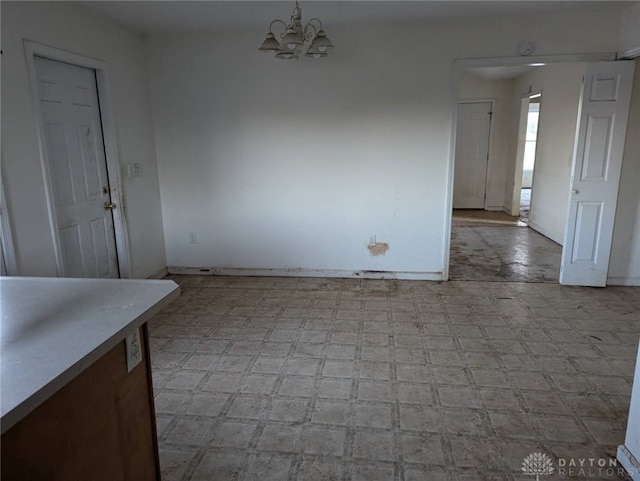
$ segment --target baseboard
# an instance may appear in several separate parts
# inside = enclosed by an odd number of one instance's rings
[[[147,277],[149,279],[161,279],[165,277],[169,274],[168,268],[164,267],[155,273]]]
[[[559,236],[547,229],[529,220],[528,225],[532,229],[548,238],[562,246],[564,239],[560,236]]]
[[[487,206],[485,209],[485,210],[490,211],[502,211],[504,208],[501,206]]]
[[[640,286],[640,277],[607,277],[607,285],[616,286]]]
[[[413,280],[444,281],[443,272],[386,271],[314,269],[294,268],[289,269],[285,268],[220,268],[168,266],[168,274],[195,275],[262,277],[312,277],[345,278],[382,279]]]
[[[623,445],[619,445],[617,452],[617,460],[620,465],[624,467],[630,477],[634,481],[640,481],[640,461],[636,459],[630,451]]]

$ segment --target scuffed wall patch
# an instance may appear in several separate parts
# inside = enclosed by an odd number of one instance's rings
[[[367,247],[369,251],[372,256],[377,256],[384,255],[389,249],[389,244],[387,243],[380,243],[376,242],[375,244],[371,244],[367,246]]]

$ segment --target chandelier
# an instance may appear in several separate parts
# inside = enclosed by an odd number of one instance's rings
[[[307,57],[318,58],[327,57],[333,46],[323,29],[321,21],[317,18],[310,19],[304,27],[302,26],[301,11],[297,0],[291,16],[289,25],[280,19],[273,20],[269,27],[269,31],[259,50],[265,52],[274,52],[276,58],[285,59],[297,59],[299,58],[306,43],[313,38],[304,55]],[[283,24],[284,30],[279,36],[281,40],[277,40],[273,32],[273,28],[274,24]]]

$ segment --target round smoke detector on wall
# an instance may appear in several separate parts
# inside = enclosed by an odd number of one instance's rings
[[[518,47],[519,54],[523,56],[526,56],[531,54],[534,50],[534,44],[531,42],[521,42]]]

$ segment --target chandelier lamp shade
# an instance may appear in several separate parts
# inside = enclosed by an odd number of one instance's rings
[[[297,59],[301,56],[304,49],[307,48],[303,56],[314,58],[320,58],[327,57],[333,48],[333,44],[329,39],[323,29],[321,21],[317,18],[311,18],[303,28],[302,19],[302,12],[297,0],[296,2],[289,23],[279,19],[273,20],[269,26],[269,30],[263,43],[259,48],[260,51],[275,54],[275,58],[284,59]],[[280,40],[277,39],[273,31],[275,25],[281,25],[283,31],[279,34]]]

